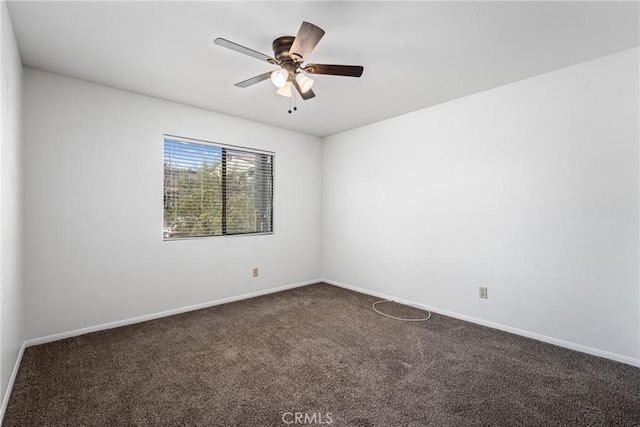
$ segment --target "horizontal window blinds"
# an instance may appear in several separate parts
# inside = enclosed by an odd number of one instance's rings
[[[265,233],[271,233],[273,229],[273,184],[274,154],[260,151],[165,136],[164,143],[164,224],[163,235],[165,240],[197,237]]]

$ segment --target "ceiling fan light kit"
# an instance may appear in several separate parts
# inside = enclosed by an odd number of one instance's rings
[[[299,71],[296,75],[295,79],[303,93],[305,93],[309,91],[312,87],[315,81],[304,74],[300,72]]]
[[[277,93],[282,96],[290,98],[293,96],[292,89],[291,90],[292,85],[290,82],[286,82],[286,84],[281,87],[277,90]]]
[[[279,70],[262,74],[235,84],[238,87],[247,87],[270,78],[273,84],[278,88],[277,93],[290,99],[293,95],[292,85],[304,100],[310,99],[316,96],[311,89],[315,81],[304,73],[356,77],[360,77],[363,72],[363,66],[318,64],[310,64],[303,66],[302,64],[313,50],[325,33],[322,29],[308,22],[303,22],[296,37],[288,36],[279,37],[273,41],[272,46],[274,53],[274,58],[222,38],[216,38],[213,43],[281,67]]]
[[[288,81],[289,77],[289,73],[285,70],[284,69],[280,69],[275,71],[271,73],[271,80],[274,85],[279,88],[281,88],[285,86]]]

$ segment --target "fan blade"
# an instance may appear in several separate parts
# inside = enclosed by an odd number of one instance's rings
[[[269,56],[248,48],[227,40],[223,38],[216,38],[213,42],[217,45],[222,46],[235,51],[273,64],[277,64],[277,61],[273,58]]]
[[[318,27],[308,22],[303,22],[293,43],[290,49],[290,55],[298,62],[303,62],[313,50],[325,33],[325,31]]]
[[[295,79],[293,79],[292,83],[304,101],[305,100],[310,99],[314,97],[315,97],[315,93],[310,89],[306,92],[302,92],[302,91],[299,85]]]
[[[342,76],[359,77],[362,75],[364,69],[362,66],[340,65],[318,64],[309,64],[304,67],[304,71],[311,74],[321,74]]]
[[[270,78],[272,71],[265,73],[251,78],[235,84],[235,86],[244,88]]]

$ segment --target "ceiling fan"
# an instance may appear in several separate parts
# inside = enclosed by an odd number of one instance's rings
[[[315,25],[308,22],[303,22],[296,37],[290,36],[285,36],[275,39],[272,44],[274,57],[269,56],[222,38],[216,38],[213,43],[253,57],[281,67],[279,70],[267,72],[235,84],[235,86],[244,88],[270,78],[275,86],[278,87],[277,93],[286,97],[292,97],[292,87],[294,87],[304,101],[316,96],[311,88],[315,82],[304,73],[356,77],[360,77],[363,72],[363,66],[318,64],[303,64],[325,33],[325,31]]]

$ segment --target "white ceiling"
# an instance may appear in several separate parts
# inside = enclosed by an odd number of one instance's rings
[[[639,2],[233,2],[186,2],[174,1],[106,2],[8,1],[8,6],[24,65],[314,135],[324,136],[409,112],[639,45]],[[280,96],[268,80],[245,89],[234,87],[235,83],[276,68],[271,65],[213,44],[213,39],[219,36],[272,56],[272,39],[284,35],[295,35],[303,19],[318,25],[327,32],[306,62],[365,66],[362,78],[316,76],[315,98],[307,101],[298,100],[298,111],[288,115],[288,100]]]

